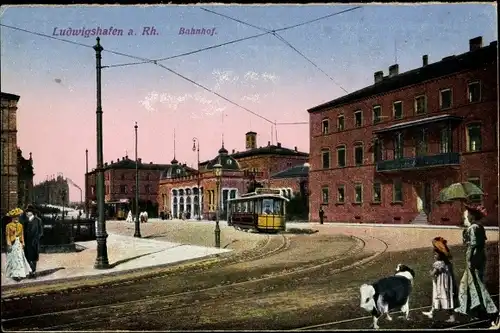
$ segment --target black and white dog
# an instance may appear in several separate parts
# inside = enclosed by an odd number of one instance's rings
[[[372,314],[373,318],[373,328],[378,329],[378,320],[385,314],[388,320],[393,320],[389,313],[392,310],[400,309],[405,314],[405,318],[409,321],[409,298],[412,291],[413,281],[415,273],[412,269],[405,265],[399,264],[396,269],[395,275],[389,277],[383,278],[372,284],[364,284],[360,287],[361,299],[361,307]]]

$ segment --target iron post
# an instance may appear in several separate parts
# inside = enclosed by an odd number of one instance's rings
[[[199,141],[195,136],[193,139],[193,151],[197,150],[197,170],[198,172],[197,177],[198,197],[198,215],[197,219],[201,221],[202,203],[202,195],[200,185],[201,180],[200,167],[200,152]]]
[[[103,136],[102,115],[101,84],[101,73],[102,69],[101,64],[101,53],[104,49],[100,44],[100,38],[96,37],[97,44],[93,47],[96,52],[96,59],[97,85],[96,89],[97,95],[97,106],[96,110],[97,126],[97,160],[96,171],[97,175],[96,190],[98,216],[96,237],[97,241],[97,257],[94,266],[97,269],[105,269],[110,268],[107,250],[107,238],[108,236],[106,231],[104,185],[103,160]]]
[[[220,214],[220,197],[221,199],[220,193],[222,170],[222,166],[219,162],[213,166],[214,173],[216,180],[217,195],[216,196],[217,203],[216,208],[216,219],[215,232],[214,230],[215,236],[215,246],[216,248],[220,248],[220,235],[221,233],[219,224]]]
[[[85,205],[86,216],[87,220],[89,217],[88,192],[88,149],[85,150],[86,156],[86,164],[85,183]]]
[[[135,213],[136,217],[135,222],[135,228],[134,237],[136,237],[140,238],[141,236],[140,230],[139,209],[139,179],[138,158],[138,126],[136,121],[134,128],[135,130],[135,165],[136,163],[135,170],[135,176],[136,180],[135,191],[135,204],[136,208]]]

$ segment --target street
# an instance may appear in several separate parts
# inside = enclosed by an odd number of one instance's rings
[[[272,237],[272,247],[258,256],[236,259],[196,269],[168,274],[159,274],[152,278],[59,293],[50,293],[24,298],[2,299],[3,328],[7,330],[187,330],[204,329],[212,330],[225,329],[237,330],[246,329],[322,329],[369,328],[371,323],[370,316],[359,308],[359,285],[393,273],[398,263],[405,263],[416,270],[415,287],[410,302],[411,320],[406,321],[395,316],[394,321],[380,320],[381,328],[440,328],[454,326],[426,319],[421,313],[429,307],[432,288],[428,272],[432,259],[429,247],[404,251],[388,251],[388,243],[381,238],[370,236],[358,237],[321,232],[312,234],[285,234]],[[498,241],[488,245],[488,286],[492,294],[497,294],[498,286]],[[452,249],[454,254],[455,274],[460,278],[464,265],[464,247],[455,245]],[[453,325],[463,325],[469,322],[467,318],[458,317],[459,322]]]

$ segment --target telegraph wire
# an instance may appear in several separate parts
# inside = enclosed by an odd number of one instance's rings
[[[332,76],[331,76],[322,69],[315,63],[306,56],[281,36],[282,35],[277,34],[276,30],[270,30],[260,27],[254,25],[231,17],[223,14],[218,13],[214,11],[203,8],[200,9],[226,18],[248,26],[250,26],[259,30],[271,33],[278,39],[304,58],[306,60],[325,75],[340,88],[345,92],[350,93],[334,80]],[[361,8],[359,5],[358,7],[354,7],[349,10]],[[335,14],[330,14],[325,17],[330,17]]]
[[[191,83],[219,97],[233,105],[246,111],[272,124],[275,123],[267,118],[243,106],[212,90],[179,73],[166,66],[162,64],[158,63],[154,60],[143,58],[138,57],[123,53],[105,49],[104,51],[115,54],[138,59],[154,64]],[[63,39],[27,30],[2,24],[0,25],[9,28],[44,37],[50,38],[69,43],[90,48],[94,49],[92,46]],[[101,66],[105,68],[108,66]]]

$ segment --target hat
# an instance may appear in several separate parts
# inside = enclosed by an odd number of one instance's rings
[[[451,253],[447,245],[447,240],[442,237],[438,236],[440,237],[436,237],[432,240],[432,244],[433,246],[435,251],[442,253],[444,255],[449,258],[451,257]]]
[[[20,208],[17,208],[13,209],[7,213],[7,216],[12,217],[19,217],[22,213],[23,215],[23,210]]]
[[[34,213],[35,211],[35,209],[33,205],[30,204],[29,203],[24,211],[24,212],[28,213],[26,212],[30,212]]]
[[[486,217],[487,215],[487,211],[485,207],[481,205],[465,205],[466,209],[470,211],[473,214],[477,215],[481,217]]]

